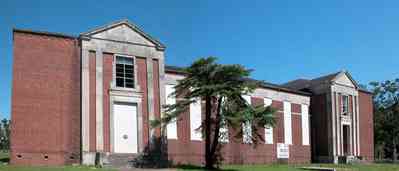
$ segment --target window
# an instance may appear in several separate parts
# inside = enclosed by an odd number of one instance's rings
[[[346,95],[342,95],[342,113],[343,115],[347,115],[349,112],[349,97]]]
[[[115,68],[116,72],[115,78],[116,83],[116,87],[130,88],[134,88],[134,60],[133,62],[134,59],[130,57],[116,56],[116,64]]]

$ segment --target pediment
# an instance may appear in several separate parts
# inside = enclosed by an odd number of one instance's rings
[[[358,86],[355,80],[353,80],[349,73],[345,71],[342,72],[335,77],[333,81],[337,84],[346,86],[350,87],[357,88]]]
[[[126,42],[127,43],[153,47],[156,47],[161,50],[165,48],[165,46],[157,40],[152,37],[144,32],[138,27],[132,23],[126,20],[122,20],[111,24],[94,29],[91,31],[84,33],[81,34],[81,36],[92,38],[122,42]]]

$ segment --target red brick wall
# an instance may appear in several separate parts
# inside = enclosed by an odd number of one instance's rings
[[[359,91],[359,120],[360,126],[359,124],[360,146],[360,156],[362,156],[365,160],[369,161],[373,161],[374,159],[374,140],[373,135],[374,137],[373,124],[373,110],[372,95],[361,91]]]
[[[110,94],[110,87],[113,77],[113,63],[114,57],[113,59],[113,54],[105,53],[103,55],[103,107],[103,111],[104,117],[103,121],[104,121],[103,127],[104,131],[104,151],[107,152],[111,152],[110,145],[110,97],[109,92]]]
[[[222,152],[224,160],[223,162],[229,164],[260,164],[277,162],[276,150],[277,142],[284,143],[284,130],[283,113],[281,112],[283,109],[283,103],[279,101],[273,101],[272,106],[278,109],[277,116],[277,124],[273,131],[274,140],[273,144],[264,144],[264,142],[259,142],[259,144],[255,146],[243,143],[242,138],[235,139],[236,130],[229,128],[229,142],[223,145]],[[194,164],[199,165],[204,164],[204,141],[190,141],[190,127],[189,114],[188,111],[182,114],[180,120],[177,122],[178,140],[168,140],[168,151],[169,159],[175,163],[173,164]],[[302,133],[301,120],[299,115],[293,116],[292,126],[293,132],[293,145],[290,145],[290,156],[289,163],[310,163],[310,146],[302,146]],[[252,97],[250,102],[254,105],[263,105],[263,98]],[[300,113],[300,104],[293,104],[292,112]],[[260,127],[259,132],[264,139],[264,129]],[[201,112],[204,112],[204,104]]]
[[[149,127],[148,108],[148,102],[147,79],[147,69],[146,58],[137,57],[136,59],[137,65],[137,74],[138,78],[137,79],[139,87],[140,85],[140,89],[143,93],[142,104],[143,130],[143,139],[141,140],[143,145],[145,146],[144,149],[147,145],[149,140]]]
[[[12,105],[11,110],[11,164],[22,165],[59,165],[79,162],[80,151],[80,59],[78,43],[76,39],[25,33],[21,32],[14,32],[13,51],[14,55],[13,74]],[[46,154],[49,159],[44,159]]]
[[[89,104],[89,133],[89,151],[92,152],[96,152],[96,54],[94,51],[90,51],[89,54]]]

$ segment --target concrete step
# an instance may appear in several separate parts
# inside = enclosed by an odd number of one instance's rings
[[[121,168],[131,168],[132,166],[132,164],[131,164],[138,156],[138,154],[104,154],[102,158],[102,162],[104,167]]]

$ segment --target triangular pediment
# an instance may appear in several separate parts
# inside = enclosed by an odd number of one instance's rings
[[[356,88],[358,87],[358,85],[354,79],[353,81],[353,79],[349,73],[345,71],[343,71],[339,73],[333,80],[335,83],[346,86]]]
[[[153,46],[158,48],[159,49],[164,49],[165,47],[164,45],[157,40],[152,37],[144,32],[137,26],[127,20],[124,20],[116,22],[97,28],[92,30],[88,32],[84,33],[81,34],[82,37],[94,38],[121,42],[125,42],[133,44],[148,46]]]

